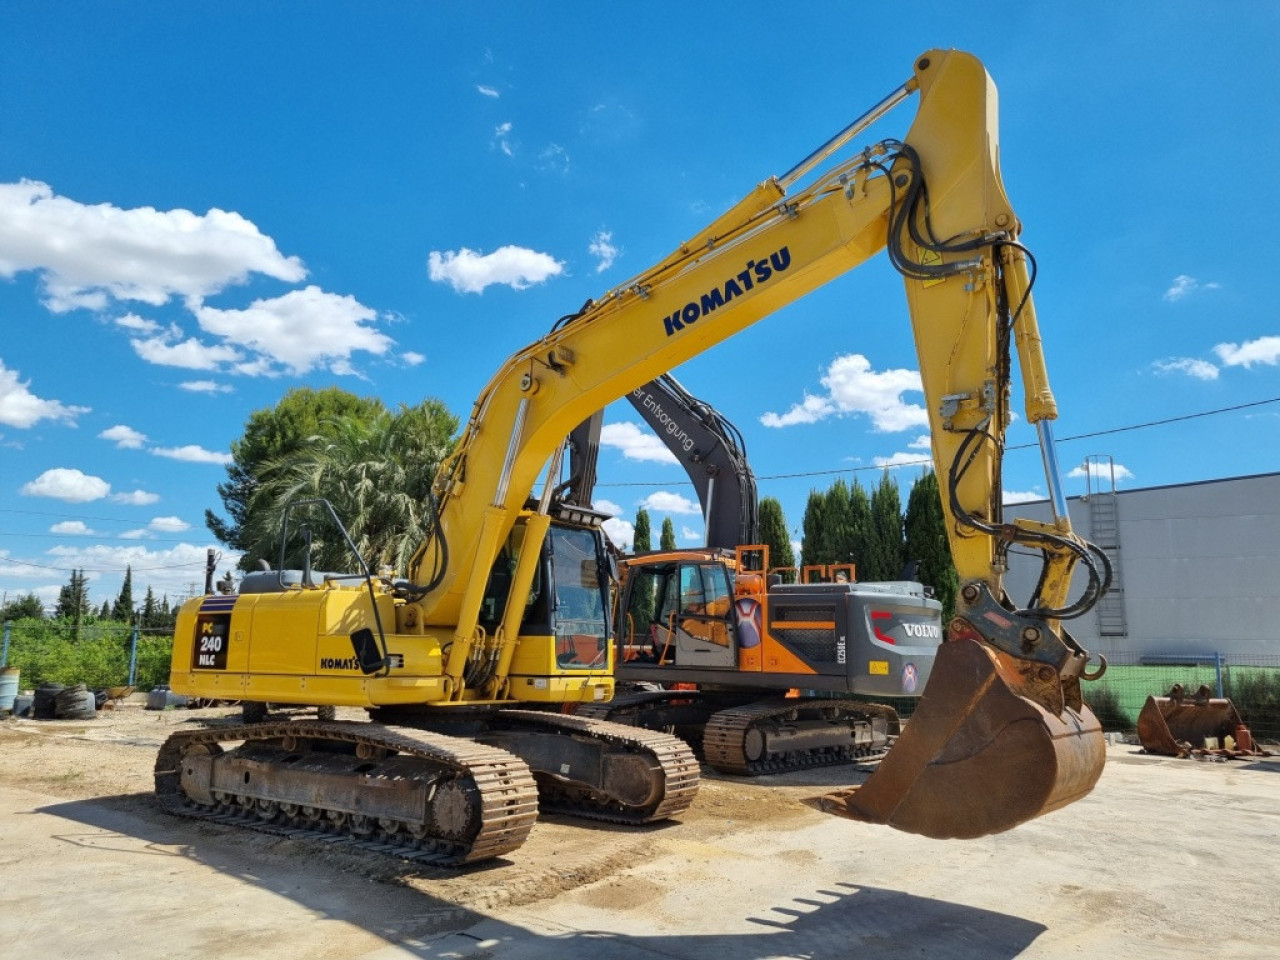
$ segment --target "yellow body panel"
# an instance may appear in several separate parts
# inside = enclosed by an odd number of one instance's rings
[[[448,702],[442,649],[453,637],[446,631],[386,635],[386,645],[393,661],[388,676],[364,676],[355,660],[350,634],[372,620],[368,590],[333,587],[318,589],[292,589],[281,592],[197,598],[184,605],[177,619],[170,683],[173,692],[206,699],[246,699],[278,703],[321,704],[366,707]],[[561,667],[557,662],[557,643],[552,637],[529,637],[517,645],[513,661],[513,680],[506,698],[542,702],[609,700],[613,690],[611,658],[584,666],[571,643],[562,640],[559,653],[575,665]],[[384,595],[377,598],[383,623],[396,623],[393,597]],[[479,703],[481,691],[467,690],[459,702]]]

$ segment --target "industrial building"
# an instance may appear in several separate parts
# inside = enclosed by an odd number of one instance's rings
[[[1106,655],[1131,654],[1151,663],[1162,657],[1219,656],[1239,663],[1280,656],[1280,473],[1275,473],[1131,490],[1117,490],[1109,470],[1109,457],[1090,458],[1088,494],[1068,499],[1068,511],[1075,532],[1104,549],[1113,564],[1113,588],[1090,613],[1067,623],[1067,628],[1086,648]],[[1007,583],[1011,596],[1021,603],[1032,594],[1040,568],[1037,556],[1012,554]],[[1048,500],[1005,505],[1006,518],[1023,517],[1049,523],[1053,518]],[[1076,570],[1077,592],[1085,580]]]

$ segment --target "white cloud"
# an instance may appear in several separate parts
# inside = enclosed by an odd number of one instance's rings
[[[88,527],[82,521],[65,521],[53,525],[50,529],[50,533],[65,535],[95,535],[96,532]]]
[[[174,515],[165,517],[157,517],[151,520],[148,525],[148,529],[155,532],[172,533],[181,532],[190,529],[190,525]]]
[[[609,269],[615,261],[619,250],[612,242],[612,232],[600,230],[592,239],[588,248],[591,255],[597,258],[596,272],[601,273]]]
[[[242,354],[232,346],[210,345],[193,338],[174,343],[172,328],[169,332],[149,339],[132,339],[131,344],[140,358],[155,365],[176,367],[184,369],[211,371],[220,370],[224,365],[234,363],[242,359]]]
[[[932,466],[932,458],[928,456],[923,456],[918,452],[896,452],[889,456],[879,456],[873,457],[872,464],[877,467],[895,468],[909,466],[915,467]]]
[[[703,538],[701,531],[682,525],[680,535],[682,539],[686,544],[691,543],[701,544]]]
[[[1175,302],[1183,299],[1195,293],[1202,291],[1219,289],[1220,285],[1215,282],[1201,283],[1189,275],[1180,275],[1175,277],[1171,285],[1163,294],[1163,299],[1168,302]]]
[[[929,424],[925,408],[904,401],[902,395],[907,392],[922,392],[922,383],[918,371],[899,369],[874,372],[867,357],[858,354],[851,354],[835,358],[820,382],[829,390],[827,396],[806,395],[805,399],[783,414],[767,412],[759,419],[766,427],[782,427],[819,421],[833,415],[864,414],[871,419],[873,428],[880,432],[895,432]]]
[[[510,135],[513,129],[513,124],[510,122],[505,122],[495,127],[493,143],[505,156],[513,156],[514,151],[510,141]]]
[[[157,494],[139,489],[128,493],[118,493],[110,495],[110,500],[115,503],[137,506],[142,506],[154,504],[162,498]]]
[[[87,475],[78,469],[66,468],[55,468],[46,471],[34,480],[27,483],[21,489],[22,495],[48,497],[74,503],[83,503],[105,498],[110,492],[110,485],[105,481],[95,476]]]
[[[665,491],[658,491],[642,500],[640,505],[649,511],[657,513],[684,515],[701,515],[701,508],[697,503],[679,494]]]
[[[22,429],[30,428],[42,420],[62,420],[73,426],[76,417],[90,411],[89,407],[70,406],[55,400],[41,399],[29,390],[30,381],[21,382],[17,371],[7,369],[0,360],[0,424]]]
[[[814,423],[834,413],[836,409],[830,399],[806,394],[804,399],[800,404],[796,404],[786,413],[781,415],[771,412],[766,412],[759,418],[763,426],[779,428],[799,424]]]
[[[288,282],[300,282],[307,273],[299,258],[282,256],[272,239],[238,213],[212,209],[202,216],[183,209],[161,211],[148,207],[122,209],[109,204],[88,205],[55,195],[48,184],[26,180],[0,185],[0,277],[10,278],[23,271],[39,272],[47,306],[58,313],[78,307],[103,310],[111,300],[162,305],[174,296],[200,299],[260,274]]]
[[[207,450],[197,445],[185,445],[177,448],[153,448],[148,451],[157,456],[186,462],[216,464],[224,465],[231,462],[232,458],[229,453],[223,453]]]
[[[623,512],[621,506],[609,500],[597,498],[593,503],[593,507],[597,510],[608,514],[615,517],[620,516]]]
[[[428,260],[430,280],[447,283],[458,293],[482,293],[489,285],[506,285],[516,290],[522,290],[534,284],[543,283],[547,278],[560,275],[565,265],[546,254],[508,244],[489,254],[481,254],[464,247],[458,251],[431,251]]]
[[[611,541],[620,549],[625,552],[631,551],[634,541],[634,525],[630,522],[614,516],[604,521],[602,526]]]
[[[1090,460],[1087,464],[1075,467],[1066,475],[1070,478],[1084,478],[1091,474],[1093,478],[1109,482],[1113,474],[1117,483],[1130,479],[1134,479],[1135,475],[1127,468],[1117,463],[1113,465]]]
[[[161,329],[160,324],[132,313],[114,319],[117,326],[127,329],[146,334],[156,333]]]
[[[498,90],[490,86],[484,85],[477,85],[476,90],[482,95],[487,97],[496,99],[500,97],[500,94]]]
[[[426,362],[426,357],[420,353],[412,351],[406,351],[400,354],[400,359],[406,366],[411,367],[418,366]]]
[[[133,540],[150,538],[151,534],[147,529],[142,528],[124,532],[119,535],[119,539]]]
[[[610,447],[621,451],[625,459],[641,461],[678,464],[679,460],[666,446],[661,439],[651,432],[632,422],[605,423],[601,428],[600,441],[601,447]]]
[[[1239,344],[1231,343],[1223,343],[1215,346],[1214,351],[1226,366],[1243,366],[1248,370],[1254,363],[1275,366],[1280,360],[1280,336],[1266,336]]]
[[[1157,373],[1164,374],[1181,373],[1196,379],[1208,381],[1217,379],[1219,375],[1219,370],[1217,366],[1210,362],[1195,358],[1170,358],[1154,362],[1153,367]]]
[[[1002,490],[1002,502],[1005,504],[1016,504],[1037,501],[1046,499],[1045,495],[1036,491],[1018,491]]]
[[[145,435],[134,429],[125,425],[116,425],[101,432],[97,437],[114,442],[119,449],[141,449],[148,438]]]
[[[246,309],[218,309],[200,305],[193,310],[202,329],[256,353],[273,367],[279,364],[296,376],[318,369],[326,369],[339,374],[351,373],[351,355],[358,350],[379,356],[389,352],[395,341],[368,325],[377,319],[377,313],[352,297],[328,293],[313,285],[271,299],[256,300]]]
[[[118,571],[113,575],[116,581],[99,596],[97,591],[92,593],[91,601],[100,605],[101,601],[119,594],[118,584],[127,565],[133,569],[135,598],[140,600],[139,583],[143,582],[141,571],[145,571],[145,582],[141,589],[151,586],[157,599],[167,596],[172,605],[193,593],[197,594],[202,590],[207,548],[214,547],[220,553],[218,570],[234,569],[240,557],[211,542],[198,544],[185,543],[165,544],[166,549],[155,549],[141,542],[126,545],[76,544],[61,545],[49,551],[60,568],[71,569],[83,568],[89,571]],[[103,574],[89,572],[89,579],[100,583],[107,579]]]
[[[922,434],[913,441],[908,444],[909,449],[931,451],[931,438],[929,434]]]
[[[206,393],[210,394],[219,393],[231,393],[235,390],[229,385],[223,384],[210,380],[196,380],[194,381],[185,381],[179,384],[179,388],[186,391],[196,393]]]
[[[570,168],[570,157],[567,150],[558,144],[551,143],[538,154],[537,168],[542,171],[546,171],[563,175],[568,175]]]

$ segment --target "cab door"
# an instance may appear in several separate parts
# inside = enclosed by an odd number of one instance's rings
[[[736,666],[736,637],[734,627],[732,589],[726,568],[720,563],[681,563],[678,573],[677,590],[669,599],[669,614],[663,621],[663,629],[675,628],[669,642],[674,648],[676,665],[732,668]]]

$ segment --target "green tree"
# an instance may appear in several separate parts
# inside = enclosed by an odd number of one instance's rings
[[[134,603],[132,591],[132,581],[131,566],[127,566],[120,593],[111,609],[110,617],[115,620],[128,623],[133,622],[134,612]]]
[[[652,551],[651,524],[650,517],[646,509],[642,507],[638,509],[635,521],[632,552],[636,554]]]
[[[55,612],[55,618],[72,623],[74,635],[78,638],[81,624],[90,613],[87,580],[83,570],[72,570],[69,583],[61,588]]]
[[[362,558],[372,567],[388,566],[403,572],[432,520],[430,491],[439,465],[451,450],[459,421],[437,400],[429,399],[416,406],[366,416],[346,415],[328,423],[325,433],[315,434],[287,455],[259,465],[256,487],[250,500],[243,539],[254,544],[252,558],[276,558],[285,506],[299,499],[323,498],[329,501]],[[312,507],[290,515],[290,551],[285,563],[299,564],[303,553],[302,528],[310,527],[312,561],[317,569],[352,570],[356,566],[346,542],[322,508]]]
[[[794,569],[795,559],[781,503],[774,497],[766,497],[761,499],[759,506],[759,537],[761,542],[769,547],[770,567]]]
[[[849,524],[851,533],[848,558],[845,562],[855,563],[855,577],[860,580],[869,580],[876,579],[864,573],[865,567],[873,551],[874,534],[871,499],[859,480],[855,477],[849,492]]]
[[[111,605],[108,601],[104,600],[102,605],[98,612],[97,617],[98,620],[103,621],[111,619]]]
[[[871,523],[871,540],[863,569],[859,571],[859,579],[875,581],[898,579],[903,567],[904,538],[903,521],[899,491],[896,482],[886,468],[877,487],[872,493],[870,505]]]
[[[937,476],[934,472],[928,471],[918,478],[909,493],[905,521],[905,560],[918,563],[917,575],[920,582],[933,588],[935,596],[942,604],[943,624],[948,623],[954,614],[955,602],[958,591],[958,578],[951,553]]]
[[[44,615],[43,605],[39,597],[34,593],[28,594],[8,602],[0,610],[0,622],[24,619],[42,619]]]
[[[139,615],[139,628],[149,630],[159,628],[165,625],[159,615],[159,608],[152,588],[149,584]]]
[[[673,523],[670,517],[664,517],[660,535],[660,549],[665,551],[677,549],[677,545]]]
[[[831,562],[829,558],[830,551],[828,547],[825,515],[827,502],[825,494],[816,490],[811,490],[807,501],[802,523],[802,560],[805,565],[823,564]]]
[[[654,619],[655,607],[654,583],[650,577],[641,577],[633,586],[627,614],[627,621],[621,626],[632,631],[639,636],[647,636],[650,625]],[[646,509],[642,507],[637,511],[633,540],[633,555],[652,551],[651,526],[650,517]]]
[[[260,472],[264,464],[286,458],[297,451],[313,436],[331,434],[335,424],[345,417],[369,418],[386,411],[381,401],[374,398],[361,398],[335,387],[325,389],[295,388],[286,393],[275,407],[258,410],[249,416],[243,436],[231,445],[232,462],[226,467],[228,480],[217,487],[228,520],[206,509],[206,526],[220,542],[245,554],[240,565],[245,569],[256,568],[256,558],[272,555],[259,540],[262,524],[255,522],[250,505],[261,479]]]

